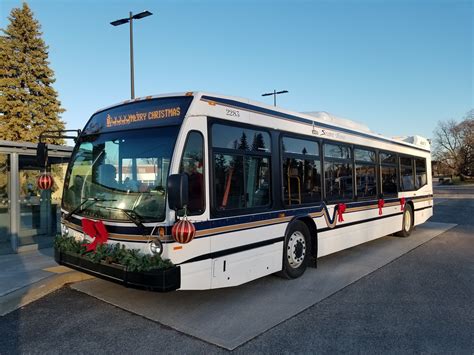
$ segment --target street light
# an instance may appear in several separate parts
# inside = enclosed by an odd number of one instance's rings
[[[116,20],[110,23],[110,24],[114,26],[118,26],[126,23],[130,23],[130,66],[131,86],[131,99],[135,99],[134,86],[134,71],[133,48],[133,19],[137,20],[142,18],[147,17],[152,15],[152,13],[148,11],[144,11],[134,15],[133,16],[133,12],[129,12],[129,17]]]
[[[288,91],[286,90],[281,91],[277,92],[275,89],[272,93],[265,93],[261,95],[264,96],[269,96],[273,95],[274,97],[274,106],[276,106],[276,95],[281,94],[288,93]]]

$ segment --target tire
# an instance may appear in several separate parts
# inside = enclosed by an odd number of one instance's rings
[[[402,225],[402,229],[394,235],[401,237],[409,237],[413,229],[414,223],[414,218],[413,209],[411,205],[406,203],[405,208],[403,214]]]
[[[292,222],[286,233],[284,244],[283,257],[283,266],[282,271],[278,274],[281,276],[288,279],[294,279],[300,277],[305,271],[311,256],[311,243],[309,230],[305,223],[298,220],[293,222]]]

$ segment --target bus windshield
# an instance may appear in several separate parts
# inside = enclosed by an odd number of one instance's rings
[[[132,130],[124,130],[113,132],[87,135],[82,137],[78,143],[78,147],[72,159],[68,169],[63,199],[63,208],[70,212],[77,208],[77,214],[84,216],[106,220],[123,221],[131,221],[127,211],[132,211],[144,221],[163,221],[165,216],[166,196],[166,185],[170,162],[179,128],[179,125],[153,128]],[[90,204],[84,202],[94,198],[102,202]]]

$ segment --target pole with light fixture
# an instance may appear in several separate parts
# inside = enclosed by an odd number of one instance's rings
[[[277,92],[278,91],[274,90],[273,93],[265,93],[261,95],[264,96],[269,96],[273,95],[274,97],[274,106],[276,106],[276,95],[287,93],[289,92],[286,90],[281,91]]]
[[[133,13],[129,11],[129,17],[116,20],[110,23],[110,24],[114,26],[118,26],[126,23],[130,23],[130,66],[131,88],[131,99],[135,99],[134,80],[134,67],[133,44],[133,19],[137,20],[152,15],[152,13],[148,11],[144,11],[137,14],[133,15]]]

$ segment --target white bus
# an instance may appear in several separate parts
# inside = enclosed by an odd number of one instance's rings
[[[146,272],[132,277],[125,272],[110,272],[87,262],[56,255],[59,263],[126,285],[164,291],[209,289],[234,286],[277,272],[288,278],[298,278],[308,266],[316,266],[318,258],[394,233],[407,238],[416,225],[423,223],[433,214],[430,147],[427,140],[417,136],[401,139],[386,138],[350,121],[335,118],[327,114],[302,114],[240,98],[197,92],[139,98],[103,109],[93,115],[79,137],[67,171],[62,210],[63,234],[77,239],[85,238],[80,220],[103,221],[108,233],[108,244],[119,243],[144,254],[156,254],[172,262],[173,266],[163,272],[157,285]],[[171,230],[184,203],[187,207],[187,216],[196,228],[195,238],[187,244],[180,244],[171,237]]]

